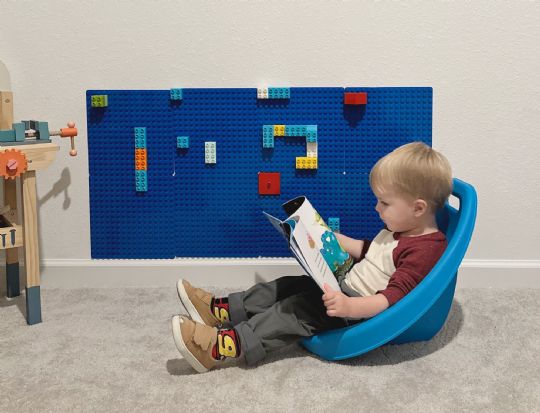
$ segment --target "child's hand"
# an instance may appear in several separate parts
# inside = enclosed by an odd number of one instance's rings
[[[335,317],[349,317],[349,306],[350,298],[340,291],[334,291],[329,285],[325,283],[324,288],[326,292],[322,297],[324,304],[327,309],[327,315]]]

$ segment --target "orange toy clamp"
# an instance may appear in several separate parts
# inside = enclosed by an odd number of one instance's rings
[[[54,136],[69,137],[70,137],[71,143],[71,149],[69,153],[72,157],[77,155],[77,151],[75,148],[74,138],[77,136],[78,132],[77,128],[75,126],[75,122],[71,121],[70,120],[67,124],[67,128],[63,128],[58,131],[51,131],[50,135]]]

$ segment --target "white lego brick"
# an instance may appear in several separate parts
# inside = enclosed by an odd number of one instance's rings
[[[311,157],[318,158],[318,143],[316,142],[306,142],[307,152],[307,157]]]
[[[205,142],[205,163],[210,164],[215,164],[217,156],[216,155],[216,142],[208,141],[209,142]]]
[[[258,88],[257,91],[257,98],[260,99],[268,99],[268,88]]]

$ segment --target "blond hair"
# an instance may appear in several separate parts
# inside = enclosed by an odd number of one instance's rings
[[[401,195],[426,201],[433,212],[443,207],[452,191],[452,174],[451,167],[446,157],[423,142],[413,142],[399,147],[379,160],[372,169],[369,178],[371,189],[391,189]]]

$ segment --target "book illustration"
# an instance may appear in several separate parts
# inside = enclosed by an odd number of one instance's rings
[[[316,246],[315,242],[308,233],[307,235],[308,239],[309,247],[313,249],[317,247]]]
[[[342,249],[335,235],[332,231],[328,231],[322,234],[321,239],[324,247],[321,249],[321,253],[331,270],[337,278],[345,275],[349,271],[353,264],[353,259],[349,254]]]
[[[324,282],[339,291],[338,279],[349,271],[353,264],[353,259],[341,246],[335,235],[304,195],[294,199],[283,204],[283,208],[290,216],[282,221],[264,212],[272,224],[286,239],[293,254],[304,269],[318,284],[324,292]]]

